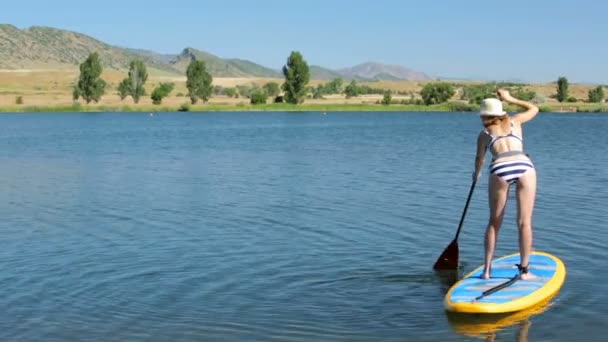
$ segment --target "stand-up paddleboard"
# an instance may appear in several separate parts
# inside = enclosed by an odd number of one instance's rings
[[[468,274],[461,280],[451,287],[445,297],[444,303],[446,310],[453,312],[472,313],[503,313],[519,311],[532,307],[547,300],[558,292],[565,280],[566,270],[562,261],[554,255],[542,252],[533,252],[530,257],[529,272],[536,276],[536,279],[522,280],[516,278],[520,272],[515,265],[520,262],[519,253],[505,256],[492,262],[492,273],[490,279],[482,279],[483,265]],[[508,286],[486,296],[482,296],[483,292],[514,279],[517,279]]]

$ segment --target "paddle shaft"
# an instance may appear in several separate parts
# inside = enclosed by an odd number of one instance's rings
[[[457,240],[460,233],[472,195],[476,183],[475,179],[472,183],[465,206],[464,210],[462,214],[458,228],[455,236],[451,243],[449,244],[440,256],[435,263],[433,267],[436,270],[456,270],[458,267],[458,244]]]
[[[465,206],[462,214],[458,228],[455,237],[453,241],[457,241],[464,221],[469,204],[476,184],[476,180],[474,180],[471,185],[470,189]]]

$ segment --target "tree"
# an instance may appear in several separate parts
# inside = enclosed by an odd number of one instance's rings
[[[260,89],[259,89],[255,91],[251,94],[251,96],[250,103],[255,105],[258,104],[265,104],[267,100],[268,95],[264,90]]]
[[[345,87],[344,92],[346,96],[346,98],[357,97],[359,94],[359,88],[355,80],[352,80],[350,84]]]
[[[603,86],[599,86],[589,91],[588,94],[589,102],[601,103],[603,101],[604,97]]]
[[[92,101],[98,102],[101,97],[105,92],[106,83],[100,76],[103,70],[100,62],[98,53],[95,52],[90,54],[86,60],[80,65],[80,73],[79,80],[73,91],[73,97],[75,101],[81,96],[88,104]]]
[[[536,93],[533,91],[528,90],[524,90],[524,89],[520,87],[515,90],[512,93],[515,98],[526,101],[532,101],[535,97]]]
[[[288,58],[287,63],[283,68],[283,73],[285,77],[285,83],[281,86],[285,93],[285,98],[286,102],[294,104],[299,104],[303,102],[307,91],[307,85],[310,79],[310,73],[309,66],[303,58],[300,52],[293,51]]]
[[[227,97],[231,98],[236,96],[237,94],[237,89],[233,87],[229,87],[224,89],[224,93]]]
[[[386,91],[383,97],[382,104],[385,105],[390,105],[392,100],[392,96],[390,91]]]
[[[312,92],[313,94],[313,99],[322,99],[324,94],[325,94],[325,88],[323,84],[319,84],[315,89],[314,87]]]
[[[429,83],[424,86],[420,93],[424,102],[426,105],[443,103],[449,100],[453,96],[455,92],[452,86],[447,83],[440,83]]]
[[[533,103],[538,105],[543,104],[547,101],[547,98],[543,95],[539,93],[535,93],[535,95],[533,99],[532,100]]]
[[[278,83],[274,82],[269,82],[264,85],[263,88],[267,95],[271,97],[276,97],[280,92],[280,88]]]
[[[189,94],[192,104],[195,104],[201,98],[203,102],[207,102],[211,96],[213,89],[212,83],[213,81],[212,77],[207,71],[204,61],[198,60],[193,60],[189,65],[187,69],[187,79],[186,86],[189,90]]]
[[[162,99],[170,94],[174,87],[174,83],[160,83],[153,91],[151,95],[151,98],[153,102],[153,104],[158,105],[162,103]]]
[[[72,96],[73,94],[73,100],[76,101],[79,99],[81,93],[79,88],[77,87],[79,86],[74,86]]]
[[[220,86],[221,85],[217,85],[213,87],[212,94],[217,96],[218,95],[222,95],[224,92],[224,87]]]
[[[250,85],[244,84],[242,85],[237,85],[236,88],[239,95],[245,97],[249,98],[252,92],[253,87]]]
[[[118,90],[121,101],[125,99],[131,93],[130,86],[130,82],[128,78],[126,78],[122,80],[118,86]]]
[[[488,83],[486,84],[471,84],[463,85],[461,99],[465,100],[469,100],[469,104],[480,104],[483,99],[491,97],[495,95],[498,87],[496,83]]]
[[[558,78],[557,85],[557,99],[559,102],[563,102],[567,100],[568,98],[568,82],[567,78],[562,76]]]
[[[338,94],[342,93],[342,90],[343,82],[342,78],[337,78],[325,84],[325,93],[330,94]]]
[[[148,76],[147,70],[145,65],[142,61],[138,60],[134,60],[130,62],[130,66],[128,74],[128,77],[122,80],[118,87],[119,94],[122,101],[126,96],[130,95],[133,99],[135,103],[139,102],[140,97],[145,95],[145,90],[144,85],[147,80]]]
[[[130,66],[129,75],[131,95],[135,103],[138,103],[140,97],[145,95],[145,90],[144,85],[147,80],[148,76],[147,70],[145,64],[141,60],[136,60],[131,62]]]
[[[307,86],[305,90],[304,95],[307,98],[312,98],[315,92],[315,87],[311,86]]]

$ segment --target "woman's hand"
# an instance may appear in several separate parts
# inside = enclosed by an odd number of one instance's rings
[[[475,171],[472,174],[472,181],[475,182],[479,180],[480,176],[481,173],[479,171],[479,173]]]
[[[526,109],[526,111],[521,113],[516,114],[512,117],[520,123],[524,123],[534,118],[539,111],[539,108],[535,105],[529,102],[520,100],[511,96],[509,92],[505,89],[498,89],[497,94],[500,99],[510,104],[517,105]]]
[[[515,99],[514,97],[510,95],[509,91],[505,89],[498,89],[497,92],[498,97],[502,100],[510,103],[514,101]]]

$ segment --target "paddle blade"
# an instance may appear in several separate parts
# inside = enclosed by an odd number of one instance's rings
[[[457,270],[459,261],[459,250],[457,240],[453,240],[446,248],[440,256],[434,265],[432,269],[439,270]]]

